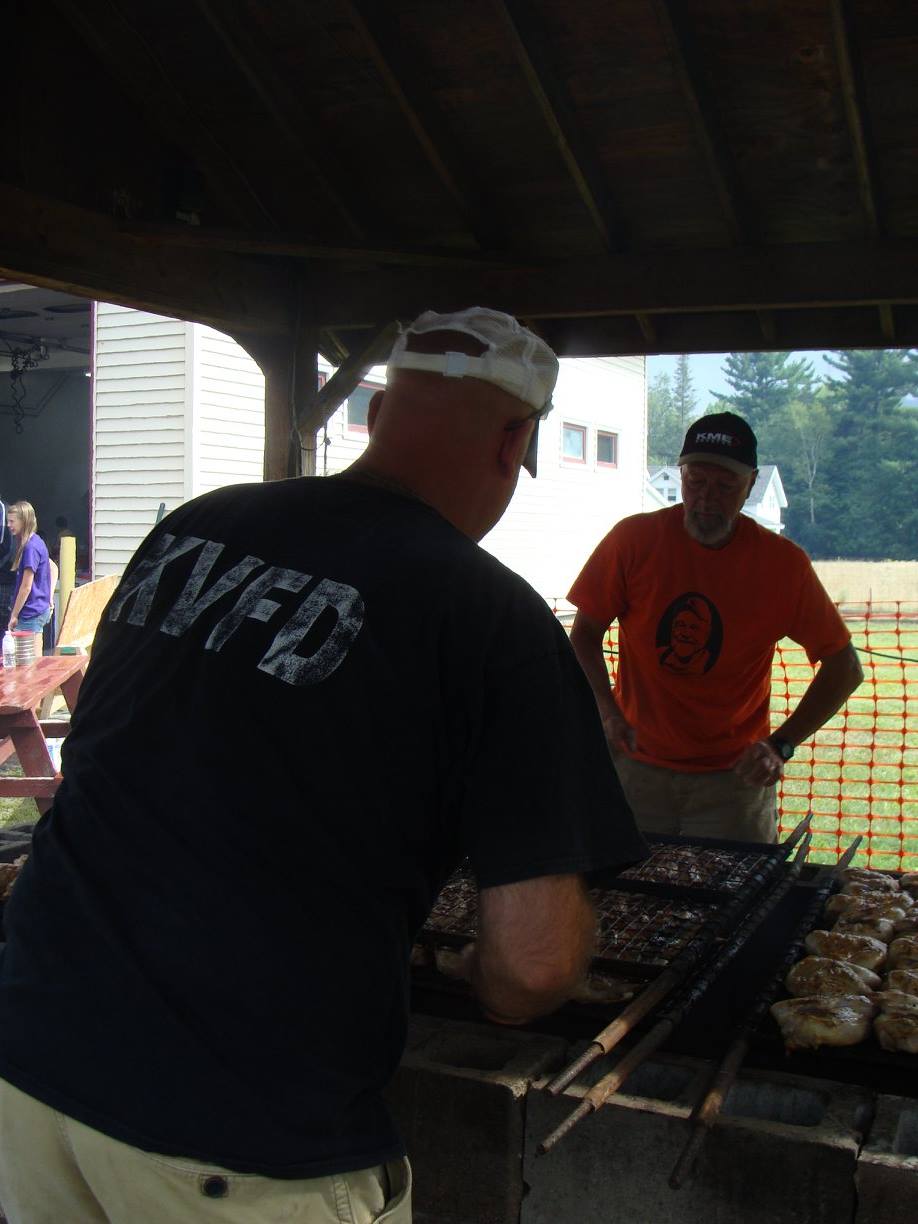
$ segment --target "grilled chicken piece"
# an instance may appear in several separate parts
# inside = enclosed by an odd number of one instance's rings
[[[871,937],[887,945],[894,937],[894,926],[891,920],[878,917],[870,919],[866,919],[843,917],[835,924],[834,931],[841,933],[861,935]]]
[[[878,989],[880,985],[880,976],[865,968],[845,962],[818,956],[808,956],[792,967],[786,979],[786,985],[789,992],[796,996],[848,994],[858,994]]]
[[[900,886],[899,882],[895,877],[876,871],[854,868],[849,868],[843,872],[845,882],[841,893],[853,895],[857,889],[894,893],[899,891]]]
[[[877,1011],[877,1005],[863,994],[839,994],[828,996],[807,996],[780,1001],[772,1005],[770,1009],[782,1032],[787,1050],[814,1049],[821,1045],[846,1046],[857,1044],[869,1035],[871,1021]]]
[[[913,968],[918,967],[918,936],[901,936],[892,941],[889,948],[888,963],[890,970],[898,968]]]
[[[883,990],[901,992],[918,997],[918,970],[899,968],[888,973],[883,983]]]
[[[882,1013],[892,1014],[913,1013],[918,1014],[918,997],[896,989],[885,989],[871,995],[879,1004]]]
[[[899,879],[899,883],[900,889],[910,893],[914,893],[918,892],[918,872],[904,873]]]
[[[805,947],[808,952],[819,957],[848,962],[870,970],[878,970],[886,958],[886,945],[879,940],[869,936],[848,933],[844,931],[835,930],[831,931],[813,930],[806,936]]]
[[[894,920],[908,916],[914,912],[912,900],[907,893],[889,894],[874,893],[854,896],[845,894],[837,894],[827,902],[824,911],[827,916],[835,916],[839,919],[861,917],[872,919],[878,917],[888,918]]]
[[[913,907],[912,911],[903,918],[898,918],[893,920],[894,930],[897,935],[903,935],[918,932],[918,911]]]
[[[918,1011],[902,1011],[883,1012],[874,1022],[874,1030],[880,1044],[885,1050],[912,1053],[918,1053]]]

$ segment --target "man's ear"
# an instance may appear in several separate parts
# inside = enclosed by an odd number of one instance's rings
[[[383,402],[384,392],[380,390],[374,393],[368,405],[367,418],[367,425],[368,433],[372,435],[377,417]]]
[[[750,478],[744,502],[748,499],[756,482],[758,475],[758,469],[754,469]]]
[[[502,475],[506,477],[515,478],[518,474],[527,450],[531,432],[535,427],[534,423],[527,423],[516,429],[503,431],[498,456],[498,463]]]

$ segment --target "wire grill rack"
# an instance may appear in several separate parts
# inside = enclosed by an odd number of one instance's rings
[[[719,907],[713,903],[684,901],[609,890],[592,894],[597,912],[597,934],[596,955],[598,959],[638,965],[663,967],[688,945]]]
[[[629,883],[662,887],[670,891],[677,889],[705,890],[721,894],[735,895],[745,888],[752,878],[770,867],[773,855],[748,850],[712,846],[699,843],[675,844],[666,842],[653,845],[650,855],[640,863],[622,872],[618,879],[623,884]]]

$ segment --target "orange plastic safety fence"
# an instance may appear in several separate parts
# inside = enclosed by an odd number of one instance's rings
[[[787,768],[778,792],[779,825],[782,834],[790,831],[807,812],[813,811],[811,859],[833,861],[858,833],[864,840],[856,862],[876,868],[918,870],[918,603],[839,604],[861,659],[865,679],[840,712],[823,727],[812,740],[800,746]],[[802,647],[787,639],[778,644],[773,667],[772,726],[778,726],[797,702],[815,673]],[[605,643],[613,676],[617,654],[617,626],[612,627]],[[556,609],[565,621],[562,606]]]

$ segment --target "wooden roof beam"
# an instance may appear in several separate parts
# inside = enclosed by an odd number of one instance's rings
[[[242,32],[232,14],[236,9],[225,4],[217,6],[207,0],[194,0],[204,20],[221,42],[229,58],[245,79],[271,118],[276,130],[302,161],[352,235],[360,241],[365,239],[368,227],[356,214],[353,208],[325,169],[335,162],[330,150],[319,146],[314,136],[307,139],[305,121],[299,106],[274,69],[253,43],[250,31]],[[335,177],[340,181],[344,176],[340,173]]]
[[[256,259],[214,251],[192,251],[138,243],[121,233],[113,218],[0,183],[0,276],[86,297],[99,299],[209,324],[224,331],[283,334],[292,328],[291,279],[288,269]]]
[[[889,240],[878,243],[846,244],[815,243],[762,248],[751,247],[631,253],[518,268],[466,271],[381,269],[371,279],[352,269],[315,270],[310,279],[310,297],[317,325],[331,328],[370,327],[380,318],[412,318],[423,309],[454,310],[478,300],[523,317],[558,319],[645,313],[652,321],[655,315],[768,310],[918,303],[918,240]]]
[[[602,168],[582,128],[567,87],[558,74],[545,32],[527,0],[492,0],[493,6],[501,18],[529,88],[604,247],[612,252],[628,247],[628,234],[623,218],[612,204]]]
[[[400,265],[421,267],[472,268],[486,266],[503,267],[514,266],[520,262],[502,258],[447,250],[401,249],[394,247],[336,246],[301,235],[181,225],[168,225],[123,221],[118,224],[122,232],[141,242],[204,250],[219,250],[272,257],[347,263]]]
[[[440,116],[433,100],[421,84],[401,46],[394,25],[393,11],[382,0],[341,0],[348,19],[362,39],[377,71],[395,100],[429,164],[454,203],[479,247],[486,250],[499,250],[507,247],[507,234],[495,216],[493,206],[488,203],[481,183]]]
[[[694,134],[734,242],[747,242],[753,237],[736,170],[714,100],[701,67],[691,28],[686,16],[682,0],[654,0],[654,6],[668,46],[673,68],[688,108]]]
[[[211,183],[217,199],[241,225],[274,225],[273,215],[253,183],[230,152],[195,114],[161,60],[143,36],[123,13],[116,0],[54,0],[54,4],[69,22],[85,44],[113,77],[146,118],[154,132],[187,152]]]

